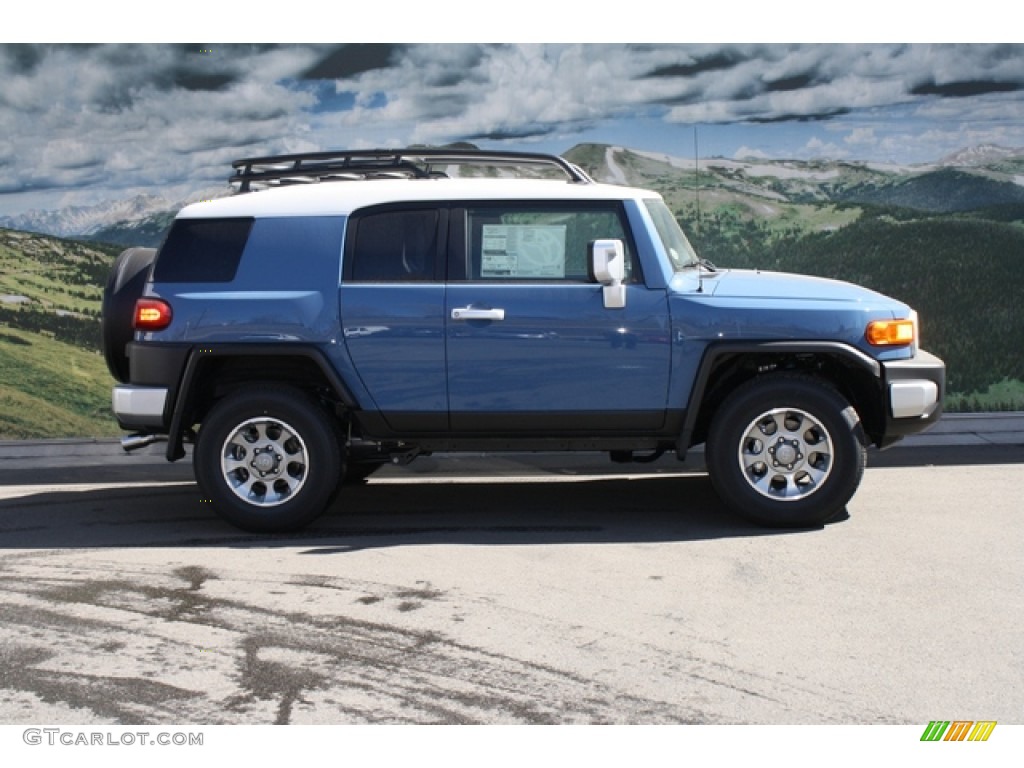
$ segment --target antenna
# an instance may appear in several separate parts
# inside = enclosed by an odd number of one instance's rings
[[[697,124],[694,124],[694,168],[695,174],[694,178],[695,188],[696,219],[695,224],[695,234],[699,234],[700,220],[700,200],[699,195],[700,191],[699,168],[698,139],[698,129]],[[698,285],[697,292],[702,294],[703,290],[702,260],[698,253],[697,260],[697,269]]]
[[[699,192],[700,194],[699,167],[698,140],[698,129],[696,123],[694,126],[694,157],[695,177],[694,175],[695,191],[696,213],[695,229],[699,232],[701,214]]]

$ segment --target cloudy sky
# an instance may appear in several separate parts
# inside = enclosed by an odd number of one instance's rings
[[[223,182],[234,158],[271,153],[469,141],[484,147],[562,152],[580,142],[602,142],[692,157],[694,125],[698,125],[701,156],[850,159],[911,163],[927,162],[964,147],[987,143],[1024,148],[1024,44],[634,44],[612,43],[528,44],[209,44],[0,44],[0,215],[103,201],[146,191],[174,198]]]

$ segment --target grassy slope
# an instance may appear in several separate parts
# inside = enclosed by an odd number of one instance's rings
[[[39,334],[8,327],[0,329],[0,439],[13,439],[60,437],[96,437],[119,434],[110,409],[110,389],[112,381],[102,358],[98,353],[84,350]]]
[[[932,216],[903,212],[896,218],[883,209],[864,212],[857,220],[834,231],[803,231],[797,226],[783,237],[765,221],[746,220],[722,209],[706,212],[694,240],[700,251],[721,266],[785,271],[817,275],[857,283],[897,298],[917,309],[922,320],[924,346],[946,360],[951,397],[946,405],[958,409],[998,408],[1002,410],[1024,409],[1024,387],[1012,385],[1024,381],[1024,315],[1019,310],[1020,297],[1024,295],[1024,272],[1020,268],[1024,253],[1024,229],[1016,223],[971,216]],[[984,397],[980,394],[1000,381],[1008,384]]]
[[[119,432],[110,410],[111,377],[99,352],[99,313],[102,288],[116,249],[0,229],[0,295],[24,298],[0,302],[0,439],[11,439],[115,435]]]

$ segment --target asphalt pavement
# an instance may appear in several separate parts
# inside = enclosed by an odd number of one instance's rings
[[[119,438],[67,438],[53,439],[0,441],[0,485],[43,482],[112,483],[139,479],[141,469],[153,481],[187,480],[192,478],[191,462],[187,460],[171,463],[164,459],[165,445],[162,441],[129,453],[121,449]],[[928,432],[906,438],[891,449],[871,452],[868,466],[901,466],[952,463],[1014,463],[1024,459],[1024,412],[974,414],[947,414]],[[619,474],[642,472],[697,471],[703,469],[702,448],[692,450],[685,465],[680,465],[672,455],[652,464],[609,464],[605,454],[560,454],[547,456],[535,454],[529,463],[570,473]],[[420,458],[407,467],[387,468],[387,473],[395,475],[475,471],[478,464],[485,463],[488,471],[500,471],[501,459],[480,454]],[[513,461],[517,471],[521,462]]]

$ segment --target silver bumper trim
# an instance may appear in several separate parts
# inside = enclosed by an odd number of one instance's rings
[[[124,426],[157,426],[163,424],[163,418],[168,392],[168,388],[130,385],[118,385],[112,389],[112,409],[120,424]]]
[[[938,387],[935,382],[924,380],[905,380],[890,383],[889,388],[890,404],[894,418],[913,418],[925,416],[933,411],[938,401]]]

